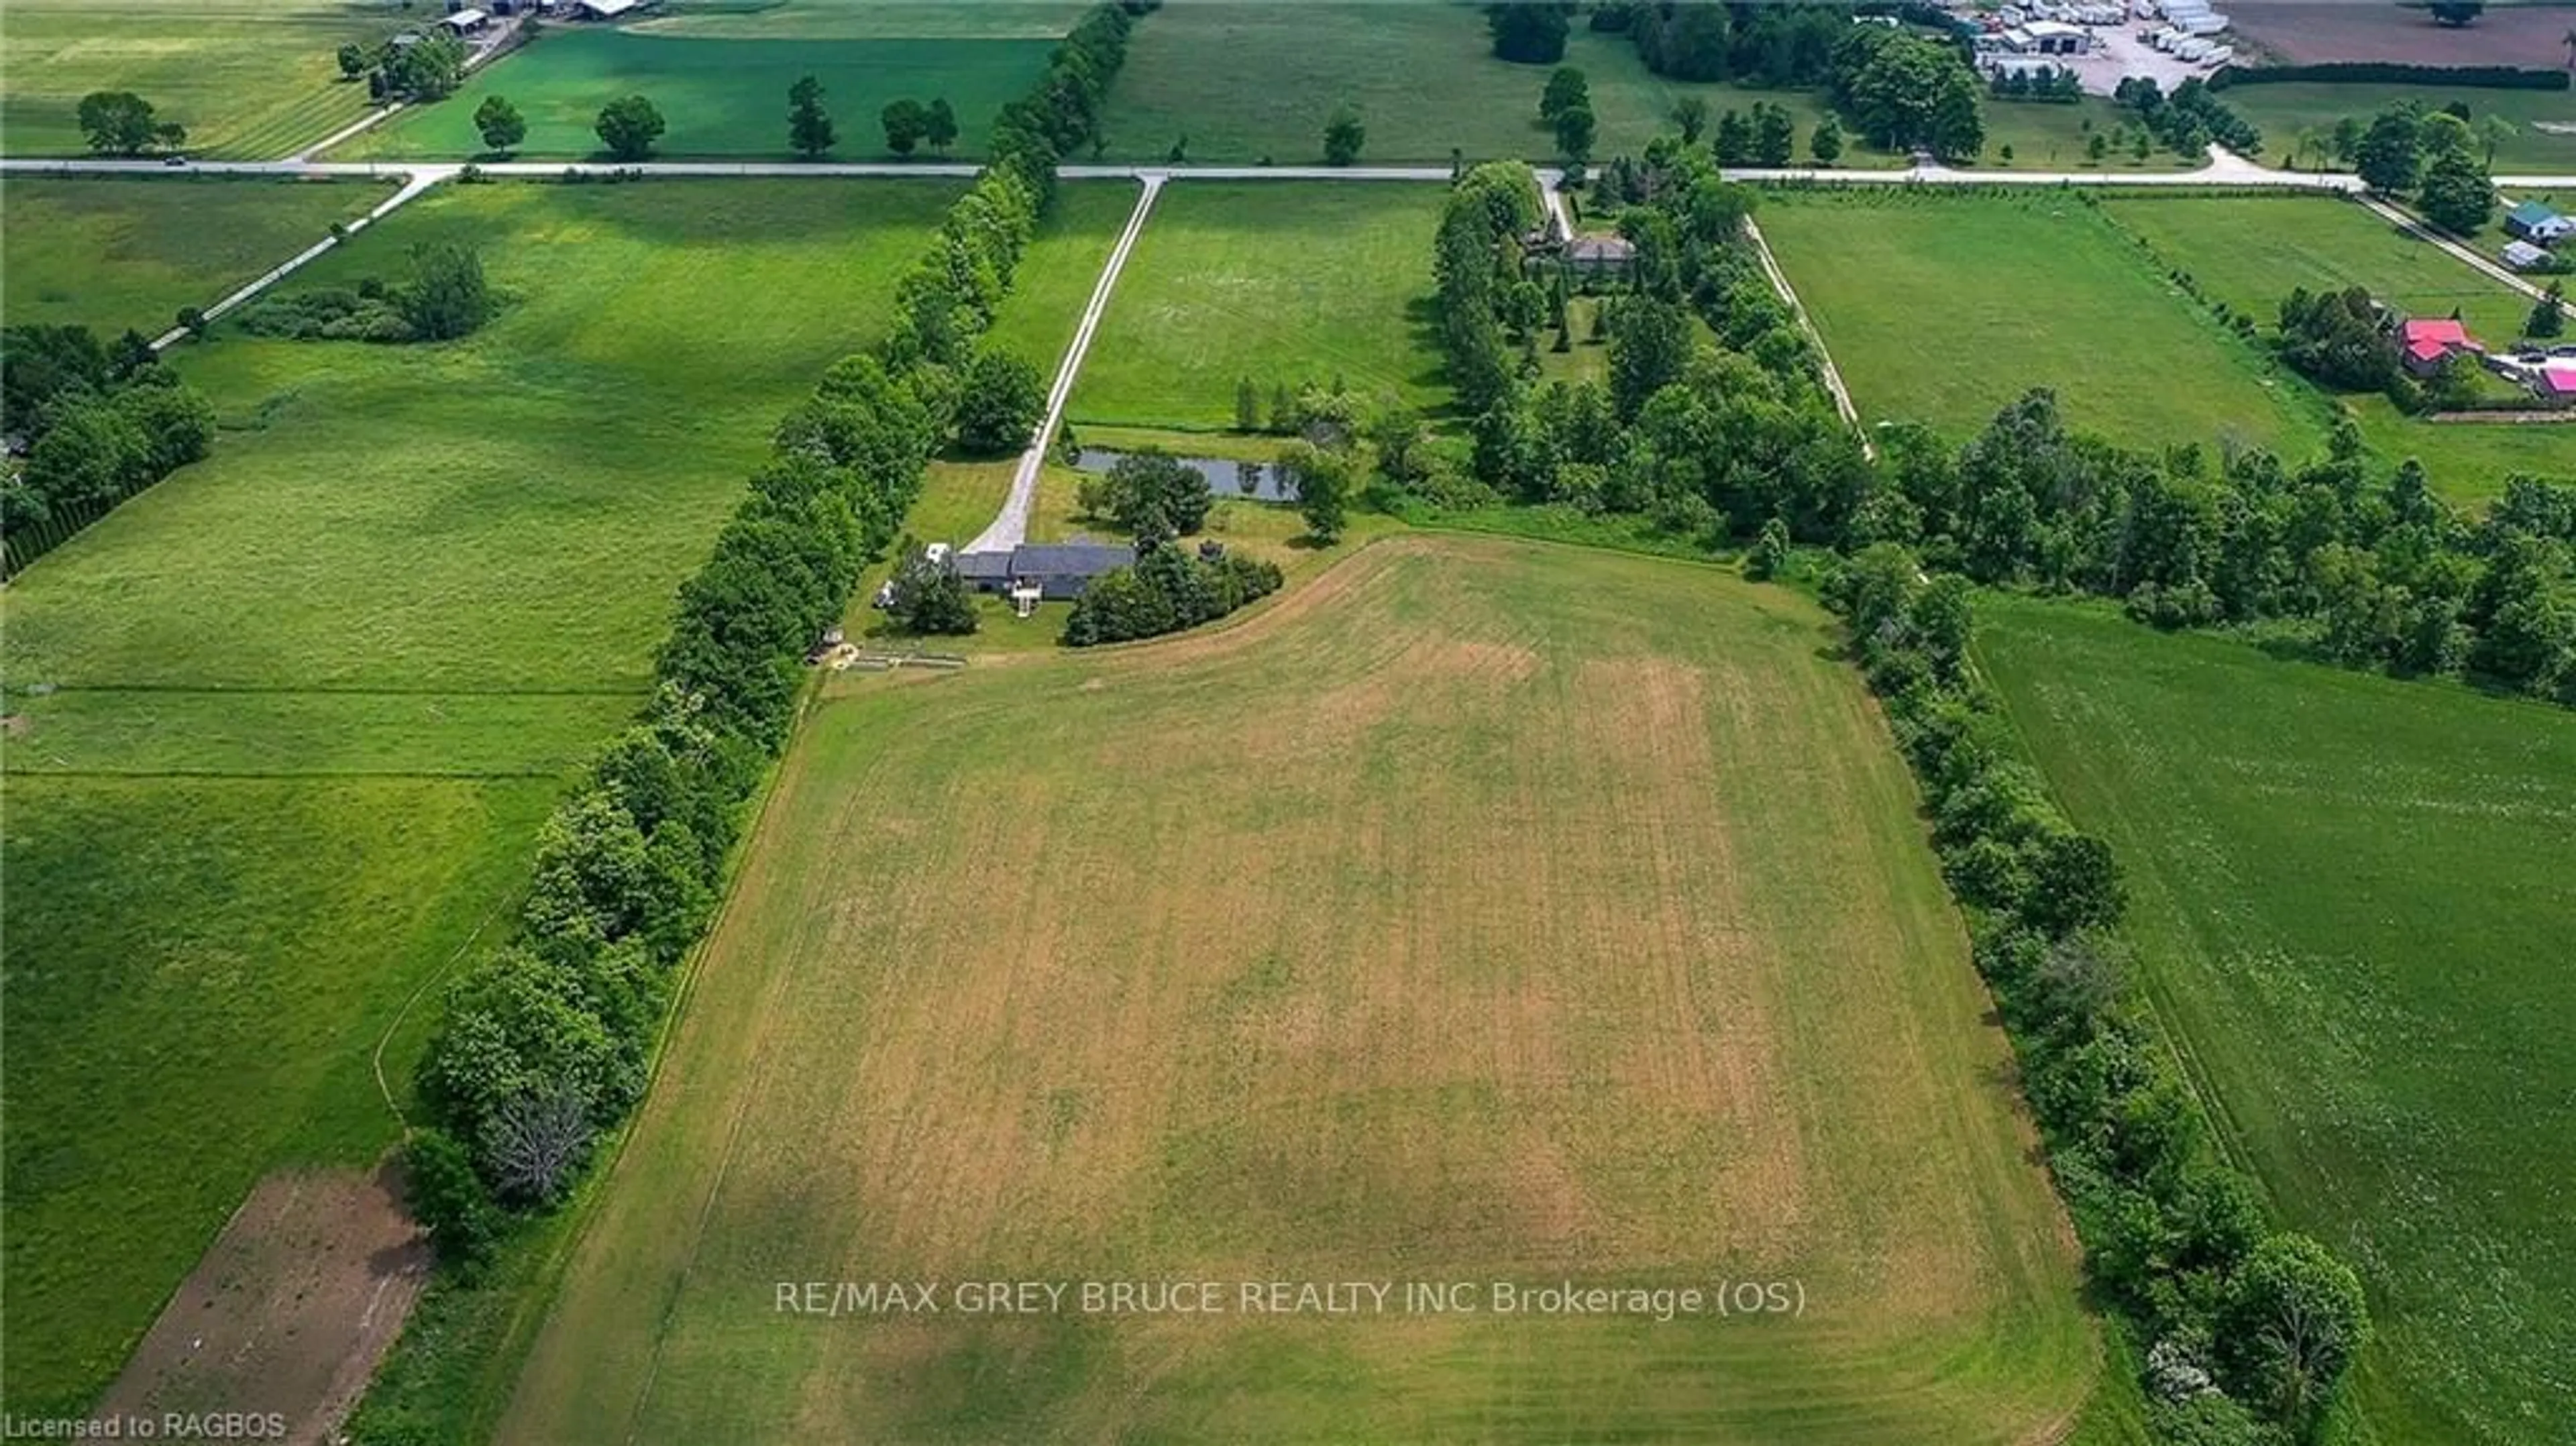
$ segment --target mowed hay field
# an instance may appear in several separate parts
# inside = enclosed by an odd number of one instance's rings
[[[2406,235],[2355,203],[2320,196],[2148,197],[2104,195],[2103,214],[2151,250],[2158,268],[2183,271],[2210,298],[2256,318],[2267,336],[2276,335],[2279,304],[2296,287],[2320,291],[2359,287],[2414,316],[2461,316],[2474,334],[2491,347],[2506,347],[2518,336],[2531,311],[2530,301],[2431,245]],[[2438,490],[2459,500],[2496,496],[2515,473],[2576,480],[2576,441],[2559,428],[2509,423],[2433,423],[2403,416],[2381,395],[2335,397],[2356,417],[2370,446],[2390,463],[2412,456],[2421,459]]]
[[[392,194],[390,184],[213,178],[39,177],[19,175],[0,180],[0,204],[10,218],[6,265],[0,268],[0,306],[11,324],[81,324],[111,340],[129,327],[156,336],[173,324],[180,308],[210,304],[327,236],[330,225],[360,216]]]
[[[8,0],[0,26],[0,147],[11,155],[79,155],[88,151],[75,117],[80,97],[96,90],[129,90],[155,103],[158,117],[186,125],[191,152],[230,159],[274,159],[320,139],[365,114],[367,89],[341,81],[335,53],[344,42],[374,43],[411,17],[389,0]]]
[[[2043,1438],[2084,1406],[2098,1369],[2066,1233],[2009,1092],[2007,1066],[1884,728],[1805,602],[1704,568],[1483,539],[1382,541],[1235,628],[1167,644],[837,684],[807,719],[642,1116],[587,1224],[498,1437],[504,1441],[1543,1439],[2004,1442]],[[1644,1320],[1249,1316],[1228,1283],[1221,1316],[812,1318],[779,1313],[777,1283],[822,1280],[1561,1280],[1679,1285],[1762,1278],[1804,1286],[1803,1318]]]
[[[2070,194],[1961,196],[1910,190],[1771,195],[1760,209],[1760,225],[1843,374],[1865,421],[1925,422],[1956,441],[1974,435],[2003,407],[2033,387],[2053,387],[2071,424],[2125,445],[2155,449],[2192,441],[2211,449],[2225,439],[2272,448],[2295,460],[2322,451],[2327,417],[2315,394],[2204,316],[2093,208]]]
[[[413,241],[473,237],[511,306],[471,339],[425,348],[258,341],[227,330],[174,356],[224,420],[215,455],[140,495],[12,581],[7,591],[6,974],[7,1407],[20,1412],[84,1410],[255,1180],[283,1164],[365,1165],[396,1136],[370,1061],[406,1001],[507,905],[559,783],[641,702],[674,587],[700,561],[778,418],[831,364],[881,334],[898,272],[921,253],[955,182],[738,181],[611,186],[491,185],[440,191],[372,229],[296,285],[398,272]],[[1028,258],[1030,298],[1061,294],[1056,268],[1093,275],[1107,247],[1049,232]],[[386,1045],[383,1071],[399,1096],[435,1011],[417,1007]]]
[[[517,155],[577,159],[602,152],[594,124],[604,104],[632,93],[651,98],[669,125],[656,150],[664,156],[788,156],[787,91],[805,74],[820,79],[838,135],[837,160],[887,159],[879,113],[894,99],[948,99],[961,127],[952,158],[979,155],[988,126],[1004,105],[1028,93],[1060,36],[1079,18],[1080,6],[1006,3],[957,6],[952,17],[935,7],[804,0],[755,10],[675,11],[670,18],[626,25],[554,24],[531,45],[478,72],[454,96],[436,105],[410,111],[332,151],[335,158],[472,156],[484,149],[472,113],[486,95],[505,96],[527,118],[528,134]]]
[[[1272,386],[1330,385],[1335,377],[1365,398],[1396,396],[1419,408],[1437,409],[1448,402],[1430,309],[1431,251],[1446,190],[1430,183],[1186,182],[1164,188],[1117,282],[1067,410],[1074,421],[1211,430],[1233,426],[1238,382],[1250,376],[1268,407]]]
[[[2242,1159],[2259,1173],[2288,1222],[2330,1243],[2367,1283],[2380,1336],[2360,1380],[2371,1440],[2555,1444],[2575,1438],[2576,1238],[2569,1231],[2565,1141],[2576,1137],[2576,1048],[2564,1024],[2576,1011],[2567,943],[2576,933],[2569,841],[2576,840],[2576,717],[2548,706],[2280,661],[2231,639],[2157,634],[2104,611],[1998,598],[1981,604],[1979,653],[2021,733],[2075,820],[2113,844],[2133,895],[2128,928],[2147,984]]]

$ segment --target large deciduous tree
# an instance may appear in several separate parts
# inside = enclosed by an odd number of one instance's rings
[[[900,157],[908,157],[928,135],[928,111],[917,101],[907,97],[888,103],[881,112],[880,119],[887,150]]]
[[[632,95],[611,102],[600,111],[594,129],[612,158],[626,162],[640,161],[649,157],[666,127],[663,116],[647,97]]]
[[[1489,6],[1487,12],[1494,56],[1510,62],[1529,64],[1557,64],[1563,57],[1570,27],[1563,5],[1555,3],[1506,3]]]
[[[494,94],[484,99],[475,111],[473,120],[487,150],[496,153],[509,153],[525,139],[527,127],[523,116],[509,100]]]
[[[156,139],[155,107],[137,94],[123,91],[96,91],[82,97],[77,108],[78,125],[91,149],[98,153],[131,156],[139,155],[152,147]]]
[[[797,154],[809,158],[819,158],[836,144],[835,128],[829,115],[822,106],[823,87],[817,78],[809,74],[800,78],[790,88],[789,136],[791,147]]]
[[[989,456],[1015,453],[1026,446],[1045,409],[1045,385],[1036,367],[1026,360],[1003,351],[985,351],[976,356],[968,371],[956,405],[958,444],[970,453]]]

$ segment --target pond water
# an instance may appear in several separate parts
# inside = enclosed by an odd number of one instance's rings
[[[1246,497],[1265,502],[1286,503],[1296,501],[1295,489],[1285,484],[1274,464],[1216,459],[1181,457],[1174,459],[1203,476],[1213,494],[1220,497]],[[1076,469],[1089,472],[1107,472],[1129,452],[1085,447],[1078,452]]]

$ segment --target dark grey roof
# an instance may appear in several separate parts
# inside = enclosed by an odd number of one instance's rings
[[[951,559],[957,573],[966,580],[1007,578],[1012,572],[1013,553],[1000,551],[956,553]]]
[[[1090,577],[1135,563],[1136,553],[1131,546],[1082,543],[1064,544],[1023,544],[1010,556],[1010,573],[1023,577],[1074,576]]]

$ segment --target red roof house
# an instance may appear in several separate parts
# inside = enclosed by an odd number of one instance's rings
[[[2409,371],[2420,375],[2429,374],[2451,355],[2482,350],[2458,319],[2406,319],[2400,330],[2399,342],[2403,359]]]

